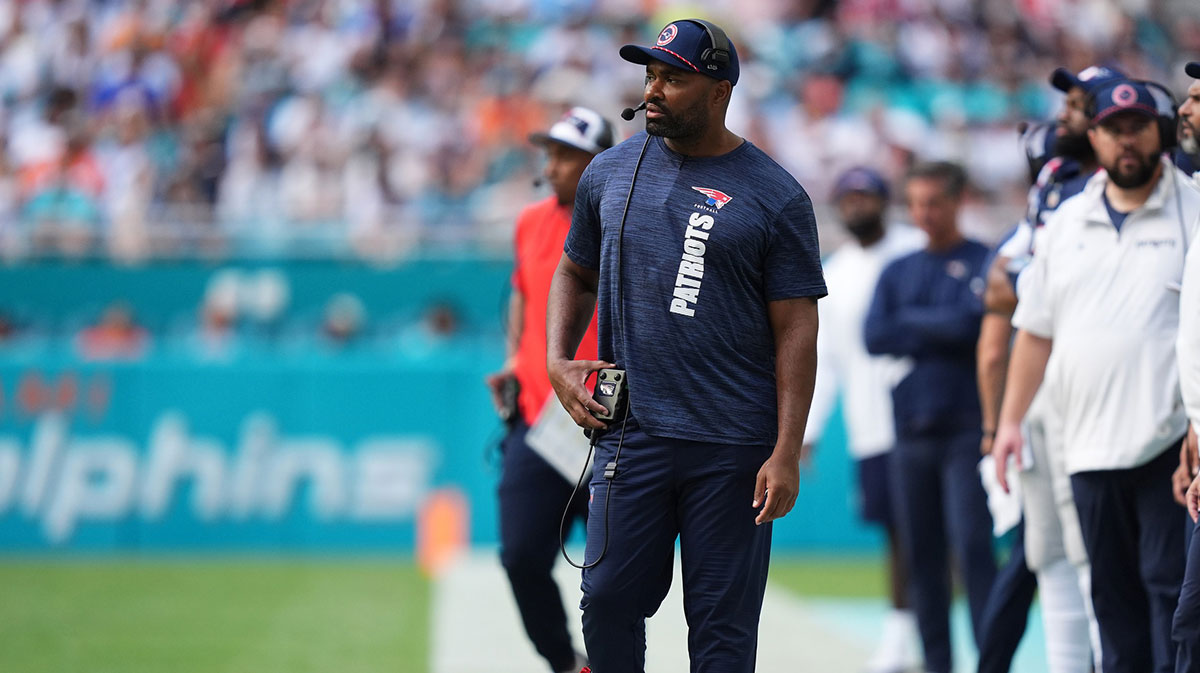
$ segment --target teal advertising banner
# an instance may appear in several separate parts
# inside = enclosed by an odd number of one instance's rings
[[[382,331],[358,346],[333,348],[316,340],[247,336],[243,346],[218,355],[190,347],[187,335],[172,337],[154,329],[146,351],[124,360],[94,360],[77,352],[72,334],[52,331],[0,345],[0,551],[22,553],[92,553],[246,551],[349,552],[412,551],[418,543],[421,514],[434,493],[453,493],[465,501],[467,542],[486,545],[497,543],[496,483],[499,477],[498,443],[502,432],[482,379],[502,363],[501,314],[509,266],[497,262],[455,260],[387,271],[316,263],[277,266],[288,280],[293,311],[311,311],[333,293],[351,291],[362,297],[370,317],[417,316],[430,300],[453,304],[463,317],[455,334],[432,335],[417,325]],[[53,315],[64,315],[117,298],[129,302],[152,326],[170,323],[170,314],[193,311],[210,276],[225,269],[195,264],[135,269],[97,267],[11,268],[0,271],[0,311],[22,302]],[[792,514],[775,526],[776,549],[873,549],[878,537],[856,522],[852,472],[836,416]]]
[[[5,404],[0,429],[0,547],[10,549],[143,549],[245,548],[250,549],[411,549],[415,542],[415,523],[425,498],[439,487],[460,490],[470,502],[470,528],[481,539],[494,539],[494,508],[491,493],[497,470],[488,450],[498,429],[482,384],[484,358],[446,353],[434,367],[382,363],[366,358],[347,358],[332,362],[259,362],[209,366],[161,361],[118,366],[0,367]]]

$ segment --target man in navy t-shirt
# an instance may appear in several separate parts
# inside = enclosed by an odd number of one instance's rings
[[[670,586],[676,537],[681,548],[692,670],[753,672],[758,624],[769,559],[771,521],[786,514],[795,502],[799,478],[799,457],[815,374],[816,299],[825,294],[811,200],[795,180],[760,150],[724,127],[725,114],[738,73],[737,53],[719,28],[696,20],[679,20],[663,28],[654,47],[624,46],[621,57],[645,66],[646,131],[597,156],[580,181],[571,229],[551,290],[548,311],[548,372],[560,401],[580,426],[602,430],[606,426],[590,414],[604,409],[589,396],[584,384],[591,372],[616,365],[628,372],[629,404],[600,438],[592,479],[586,562],[595,565],[583,571],[583,628],[590,661],[597,673],[631,673],[644,670],[645,618],[655,612]],[[598,299],[599,361],[571,360]]]

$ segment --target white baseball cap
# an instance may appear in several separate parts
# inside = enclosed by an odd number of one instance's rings
[[[553,141],[594,154],[596,154],[613,146],[613,130],[611,124],[598,113],[588,108],[578,106],[572,108],[558,121],[553,124],[547,133],[534,133],[529,136],[530,143],[541,145]]]

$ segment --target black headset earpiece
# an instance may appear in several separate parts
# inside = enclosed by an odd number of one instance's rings
[[[1159,83],[1150,81],[1139,82],[1147,87],[1154,99],[1158,115],[1157,119],[1163,151],[1169,151],[1175,148],[1178,143],[1177,128],[1178,122],[1177,118],[1178,104],[1171,91]]]
[[[729,39],[721,28],[707,21],[699,19],[688,19],[686,20],[704,28],[710,39],[710,47],[705,49],[701,56],[701,62],[708,70],[718,70],[728,67],[731,60]]]
[[[1083,104],[1083,112],[1087,119],[1090,127],[1092,119],[1095,118],[1097,110],[1097,101],[1094,91],[1086,91]]]

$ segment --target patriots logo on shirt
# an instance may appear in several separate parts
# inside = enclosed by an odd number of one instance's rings
[[[1056,209],[1061,200],[1061,186],[1057,186],[1047,194],[1046,201],[1047,208],[1052,209]]]
[[[697,187],[693,186],[692,189],[706,196],[707,200],[705,205],[710,206],[715,206],[718,210],[726,204],[731,201],[732,197],[720,191],[709,188]]]

